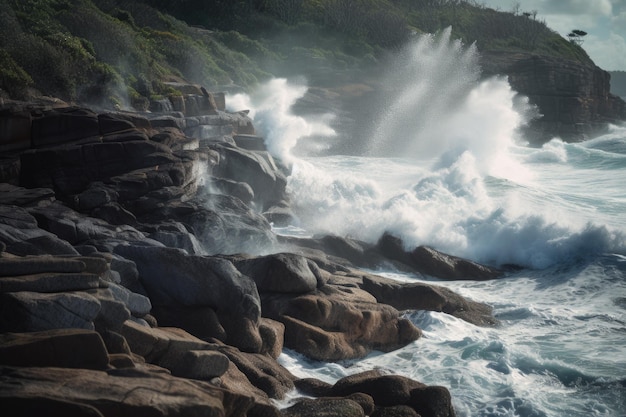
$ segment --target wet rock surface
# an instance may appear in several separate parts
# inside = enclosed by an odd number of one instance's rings
[[[359,270],[383,261],[411,270],[450,279],[485,279],[500,276],[501,272],[439,254],[400,251],[398,245],[372,245],[337,236],[302,239],[286,239],[273,234],[270,221],[289,221],[291,215],[286,187],[287,169],[261,146],[246,112],[225,113],[222,96],[180,86],[184,98],[160,109],[167,113],[96,112],[85,107],[41,107],[15,102],[0,112],[10,137],[0,140],[0,404],[24,416],[44,413],[93,416],[149,415],[154,416],[242,416],[397,415],[454,416],[449,393],[444,387],[429,387],[410,379],[373,372],[329,384],[296,378],[276,360],[285,346],[317,360],[332,361],[361,357],[373,351],[391,351],[419,339],[421,331],[401,314],[406,310],[439,310],[480,325],[494,324],[489,307],[428,283],[402,284]],[[281,410],[274,404],[297,390],[308,396]],[[434,263],[445,268],[424,267]]]

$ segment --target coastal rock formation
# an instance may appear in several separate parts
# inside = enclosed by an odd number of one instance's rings
[[[537,143],[543,143],[554,137],[559,137],[566,141],[581,141],[605,131],[608,123],[617,123],[626,119],[626,103],[620,98],[610,93],[610,74],[591,63],[587,64],[576,61],[529,53],[491,52],[483,52],[481,62],[484,75],[506,75],[513,89],[529,98],[530,103],[537,106],[541,116],[530,123],[527,137]]]
[[[397,284],[357,269],[380,261],[403,263],[374,246],[333,235],[309,240],[282,239],[273,234],[269,219],[290,219],[289,199],[285,189],[288,171],[262,147],[246,112],[225,113],[222,101],[201,90],[193,90],[181,101],[159,104],[166,113],[96,112],[87,108],[37,103],[10,103],[0,114],[1,139],[0,180],[0,403],[23,416],[46,412],[96,416],[126,415],[137,412],[157,416],[191,415],[252,416],[313,415],[322,408],[332,415],[389,415],[396,412],[454,416],[445,387],[423,395],[417,392],[432,388],[402,378],[411,389],[393,400],[362,385],[335,391],[318,388],[317,399],[306,399],[280,411],[273,401],[293,392],[300,381],[276,361],[284,346],[316,359],[332,361],[360,357],[374,350],[392,351],[418,339],[422,332],[401,314],[404,310],[427,309],[449,313],[480,325],[491,324],[489,307],[434,286]],[[380,386],[399,379],[374,374],[372,384]],[[467,278],[460,264],[451,268]],[[418,269],[419,259],[404,267]]]

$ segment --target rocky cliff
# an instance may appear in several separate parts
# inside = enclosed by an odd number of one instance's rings
[[[484,75],[506,75],[513,89],[528,97],[531,103],[537,106],[541,116],[531,122],[526,132],[527,138],[535,144],[543,143],[554,137],[559,137],[566,141],[580,141],[601,133],[606,130],[608,123],[618,123],[626,120],[626,103],[620,98],[610,93],[610,74],[596,66],[566,59],[528,53],[483,52],[481,63]]]
[[[6,101],[0,112],[0,405],[17,416],[46,415],[97,416],[315,416],[322,410],[329,416],[401,415],[454,416],[449,390],[374,371],[348,377],[331,386],[320,381],[296,378],[276,361],[284,346],[323,362],[360,357],[374,350],[391,351],[419,339],[421,331],[400,314],[402,310],[435,310],[481,325],[495,324],[489,307],[432,284],[402,284],[359,270],[385,260],[413,272],[453,279],[492,279],[503,272],[424,248],[406,252],[398,238],[385,234],[375,246],[332,235],[314,239],[288,239],[274,234],[270,222],[288,222],[292,218],[285,186],[288,170],[268,153],[246,112],[225,112],[223,96],[192,86],[177,86],[181,92],[170,100],[152,104],[153,112],[100,111],[48,99],[30,103]],[[273,400],[284,399],[289,392],[305,396],[280,409]]]

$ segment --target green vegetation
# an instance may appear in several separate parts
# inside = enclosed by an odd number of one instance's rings
[[[452,26],[452,35],[467,44],[475,42],[479,50],[497,50],[529,52],[591,62],[581,47],[550,30],[535,12],[502,12],[486,8],[470,0],[100,0],[0,0],[0,93],[22,99],[34,88],[45,94],[68,100],[111,105],[123,103],[144,105],[148,98],[170,94],[161,82],[184,80],[209,87],[234,84],[247,88],[272,75],[281,76],[303,75],[317,83],[346,82],[384,62],[385,53],[401,45],[415,33],[433,33]]]

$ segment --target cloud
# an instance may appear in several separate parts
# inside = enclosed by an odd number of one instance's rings
[[[607,70],[626,70],[626,38],[615,33],[611,33],[608,39],[590,35],[585,41],[583,46],[595,63],[601,68]]]
[[[575,15],[591,15],[596,17],[601,16],[611,16],[613,9],[613,3],[609,0],[561,0],[557,1],[551,0],[528,1],[527,4],[536,3],[538,9],[543,11],[544,14]]]

